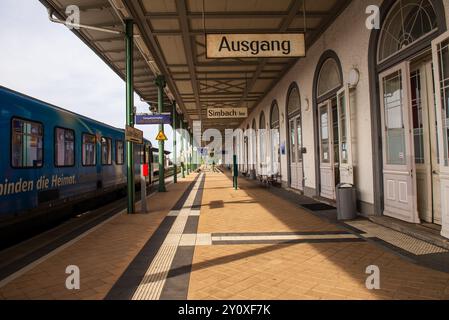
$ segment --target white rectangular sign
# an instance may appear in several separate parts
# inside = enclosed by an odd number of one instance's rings
[[[226,119],[243,118],[247,118],[248,116],[248,109],[246,108],[208,108],[207,113],[208,120],[209,119]]]
[[[281,58],[296,57],[305,57],[305,38],[303,33],[282,33],[277,34],[206,34],[206,44],[207,50],[206,55],[208,59],[227,58],[250,58],[277,57]]]

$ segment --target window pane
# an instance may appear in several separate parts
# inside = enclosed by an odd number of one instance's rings
[[[297,118],[296,122],[297,132],[297,140],[298,144],[297,148],[298,156],[298,162],[302,162],[303,160],[302,153],[301,155],[302,149],[302,133],[301,122],[300,118]]]
[[[341,161],[344,165],[348,163],[348,151],[347,130],[347,125],[346,104],[346,98],[345,94],[340,94],[338,98],[339,99],[340,117],[340,125],[339,123],[341,134],[340,149],[341,155]]]
[[[112,140],[109,138],[102,137],[101,140],[101,144],[102,164],[104,165],[111,165],[112,163]]]
[[[292,163],[296,163],[296,152],[295,154],[296,147],[296,143],[295,130],[294,121],[290,121],[290,140],[291,146],[290,150],[291,154],[291,161]]]
[[[96,137],[92,135],[88,134],[84,134],[83,137],[83,146],[82,150],[83,152],[82,157],[83,162],[82,160],[84,166],[92,166],[96,165]]]
[[[148,164],[150,161],[150,147],[149,145],[145,145],[145,164]]]
[[[397,3],[391,10],[382,28],[382,33],[379,46],[379,53],[378,60],[381,61],[390,57],[402,50],[408,47],[425,36],[429,34],[437,28],[437,18],[433,6],[429,0],[403,0],[395,2]]]
[[[384,78],[383,82],[384,96],[384,106],[385,112],[387,161],[388,164],[403,165],[406,163],[405,152],[406,152],[405,145],[405,133],[403,121],[402,106],[403,92],[401,71],[398,71]]]
[[[55,139],[55,149],[56,157],[55,155],[56,166],[60,167],[67,166],[72,166],[75,164],[74,149],[74,132],[71,130],[59,128],[56,128],[55,133],[56,134]]]
[[[280,135],[279,128],[278,128],[271,130],[272,152],[272,174],[278,174],[279,172],[281,154],[280,151]],[[245,151],[246,153],[246,149],[245,147]]]
[[[415,159],[415,163],[420,164],[425,164],[424,153],[424,131],[422,103],[421,86],[421,80],[420,71],[418,70],[411,73],[411,93],[412,107],[413,129]]]
[[[289,116],[290,116],[300,111],[300,96],[298,91],[297,88],[293,88],[288,98],[288,102],[287,111]]]
[[[332,98],[331,104],[332,102],[332,117],[331,122],[332,120],[333,138],[333,154],[334,158],[333,158],[338,164],[339,162],[339,134],[338,119],[337,98],[333,99]]]
[[[326,60],[321,68],[318,83],[318,97],[322,96],[337,88],[341,87],[341,80],[340,71],[337,63],[334,59],[330,58],[331,59]]]
[[[330,162],[329,145],[329,131],[328,116],[327,107],[323,107],[320,112],[321,134],[321,161],[324,163],[328,163]]]
[[[274,106],[273,104],[271,115],[271,128],[279,127],[279,109],[276,103]]]
[[[116,141],[116,163],[119,165],[123,165],[124,163],[124,142],[122,141]]]
[[[439,45],[438,48],[439,68],[440,72],[439,77],[441,89],[441,102],[443,118],[443,128],[444,150],[444,162],[445,166],[449,166],[449,156],[448,152],[449,148],[448,144],[449,142],[449,40],[446,40]]]
[[[12,130],[12,146],[11,163],[14,168],[33,168],[42,167],[43,163],[43,126],[40,124],[18,119],[13,119]]]

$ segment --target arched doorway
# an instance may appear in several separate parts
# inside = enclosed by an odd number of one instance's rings
[[[442,1],[417,0],[401,1],[387,1],[382,4],[381,30],[373,31],[370,41],[370,85],[373,125],[374,171],[382,174],[375,175],[375,204],[377,211],[389,216],[413,223],[423,221],[441,225],[445,204],[441,202],[442,197],[449,197],[444,192],[444,184],[449,185],[449,179],[445,178],[444,171],[449,172],[449,168],[439,160],[447,158],[447,134],[443,135],[444,128],[447,124],[449,101],[443,98],[448,90],[444,85],[448,77],[441,71],[449,69],[449,57],[448,53],[449,35],[443,36],[446,26]]]
[[[258,140],[258,157],[259,161],[258,170],[258,175],[265,176],[267,175],[267,167],[268,169],[267,160],[267,145],[266,147],[267,141],[266,122],[265,113],[262,111],[260,115],[259,121]]]
[[[324,53],[320,59],[315,75],[314,86],[314,102],[315,112],[314,116],[316,127],[318,130],[316,137],[317,152],[316,156],[318,160],[316,169],[319,195],[324,198],[336,200],[336,187],[340,182],[341,155],[348,156],[347,143],[346,139],[341,139],[341,132],[348,132],[347,127],[348,120],[340,114],[342,110],[346,110],[348,95],[343,85],[343,80],[341,64],[337,54],[333,51],[329,50]]]
[[[289,182],[290,187],[304,192],[304,177],[303,154],[302,120],[300,94],[298,86],[295,83],[291,84],[287,94],[287,106],[286,110],[288,122],[287,129],[287,133],[289,148],[288,160]]]
[[[271,146],[270,150],[271,166],[270,170],[271,170],[270,174],[278,183],[282,183],[281,170],[281,163],[280,140],[280,123],[279,108],[277,102],[273,101],[271,108],[270,115],[270,142],[271,140],[270,146]]]

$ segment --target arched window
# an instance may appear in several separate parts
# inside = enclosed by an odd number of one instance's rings
[[[290,91],[290,93],[288,97],[288,104],[287,109],[288,115],[289,117],[296,114],[300,112],[300,97],[299,92],[296,86]]]
[[[390,11],[382,28],[378,53],[378,62],[382,61],[409,47],[422,38],[438,29],[438,20],[434,9],[429,0],[399,0]]]
[[[279,120],[279,110],[278,106],[276,102],[274,102],[272,106],[271,111],[270,119],[271,129],[279,128],[280,123]]]
[[[261,112],[260,118],[259,129],[266,129],[266,125],[265,116],[264,112]]]
[[[318,80],[317,93],[318,97],[321,97],[330,92],[341,87],[342,85],[342,79],[338,65],[335,59],[329,57],[323,64],[321,68]]]

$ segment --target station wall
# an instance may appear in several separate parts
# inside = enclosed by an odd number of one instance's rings
[[[342,67],[344,84],[348,82],[348,74],[352,68],[357,68],[360,73],[360,83],[350,96],[353,101],[352,110],[353,150],[355,176],[359,200],[366,205],[366,210],[370,210],[374,201],[373,194],[373,177],[371,131],[368,67],[368,51],[370,32],[365,26],[367,6],[375,4],[380,6],[381,0],[358,0],[351,3],[346,9],[332,24],[328,29],[309,49],[305,58],[299,60],[295,66],[286,74],[259,105],[253,111],[247,121],[242,124],[242,128],[246,128],[247,124],[251,124],[255,117],[257,122],[262,110],[269,115],[273,100],[277,101],[280,109],[281,129],[281,143],[285,143],[287,139],[286,125],[288,124],[286,115],[287,91],[292,82],[296,82],[300,90],[303,124],[304,147],[308,149],[304,157],[305,187],[306,194],[315,195],[316,189],[316,182],[315,161],[319,161],[315,156],[315,148],[313,116],[313,80],[320,57],[326,50],[333,50],[339,57]],[[287,162],[287,155],[281,155],[281,165],[283,184],[287,184],[288,175]]]

